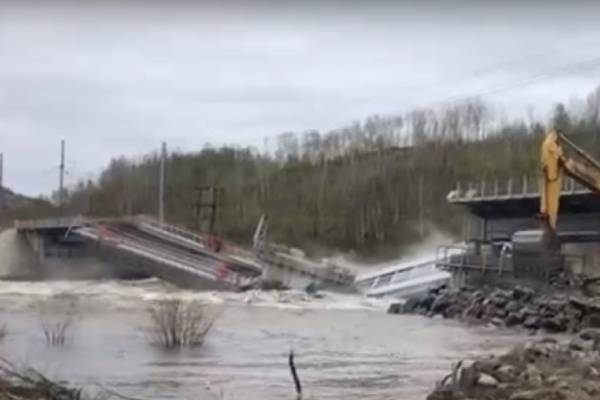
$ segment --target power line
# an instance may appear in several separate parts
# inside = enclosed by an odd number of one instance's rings
[[[434,102],[433,105],[451,105],[454,103],[463,103],[487,95],[500,93],[512,90],[516,88],[520,88],[543,81],[547,79],[552,79],[565,74],[600,68],[600,56],[592,59],[587,60],[572,64],[565,65],[549,70],[515,81],[481,90],[475,93],[449,96],[443,99]]]

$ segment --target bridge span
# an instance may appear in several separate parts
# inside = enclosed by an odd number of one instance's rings
[[[203,236],[176,226],[158,223],[155,219],[145,216],[119,218],[59,218],[40,220],[16,221],[15,228],[20,235],[25,237],[41,261],[52,259],[62,262],[66,260],[76,261],[84,257],[93,257],[106,261],[106,265],[110,265],[110,274],[120,277],[137,276],[154,276],[177,285],[197,289],[236,289],[249,284],[261,276],[263,268],[253,254],[231,244],[219,242],[208,236]]]

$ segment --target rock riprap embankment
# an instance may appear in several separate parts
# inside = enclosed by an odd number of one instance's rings
[[[471,362],[459,362],[452,367],[450,374],[438,383],[434,391],[428,396],[427,400],[583,400],[600,399],[600,329],[585,329],[569,342],[559,343],[556,339],[548,338],[518,346],[504,355],[484,358]]]
[[[508,290],[498,289],[481,289],[465,288],[455,291],[444,289],[431,291],[426,295],[409,299],[403,304],[392,304],[389,309],[389,313],[397,314],[404,313],[460,319],[469,322],[491,323],[498,326],[515,327],[521,327],[531,331],[543,331],[551,333],[575,333],[587,328],[600,328],[600,299],[568,295],[563,293],[545,294],[523,287],[517,287]]]

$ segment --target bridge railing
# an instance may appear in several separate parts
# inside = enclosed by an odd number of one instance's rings
[[[447,195],[447,200],[451,202],[458,201],[466,201],[489,200],[516,197],[522,197],[535,196],[539,195],[540,185],[539,177],[526,175],[516,178],[511,178],[504,180],[486,180],[463,182],[457,182],[455,188]],[[565,177],[562,182],[562,194],[584,193],[588,193],[589,190],[576,181],[569,177]]]
[[[186,229],[173,225],[165,223],[161,223],[156,219],[146,215],[139,215],[134,217],[134,221],[139,223],[143,223],[150,226],[164,231],[173,233],[177,235],[196,242],[202,243],[204,236]]]
[[[146,215],[139,215],[133,219],[138,223],[142,223],[150,226],[156,229],[171,233],[175,235],[191,241],[201,246],[208,247],[207,245],[210,241],[210,235],[202,234],[177,226],[171,224],[163,223],[162,224],[154,218]],[[246,250],[238,246],[231,242],[221,239],[221,244],[222,252],[231,255],[249,259],[254,259],[254,253]]]
[[[32,220],[15,220],[14,225],[15,229],[20,230],[52,229],[53,228],[68,228],[70,227],[83,225],[88,221],[84,218],[80,217],[62,217],[60,218],[52,218]]]

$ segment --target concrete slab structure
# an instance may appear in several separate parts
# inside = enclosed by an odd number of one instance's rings
[[[463,207],[466,211],[464,227],[465,240],[469,248],[462,260],[455,259],[454,263],[446,261],[439,262],[442,267],[445,263],[447,268],[477,271],[479,275],[519,276],[519,274],[547,279],[551,273],[549,265],[568,265],[577,273],[584,273],[590,276],[600,276],[600,198],[569,178],[564,180],[560,201],[561,205],[557,228],[557,234],[561,244],[561,255],[555,259],[541,259],[538,254],[512,253],[512,242],[516,237],[526,241],[529,234],[533,245],[536,240],[537,231],[543,229],[542,221],[538,219],[540,196],[537,178],[522,177],[501,182],[474,182],[466,184],[457,184],[457,188],[448,194],[447,199],[450,204]]]

